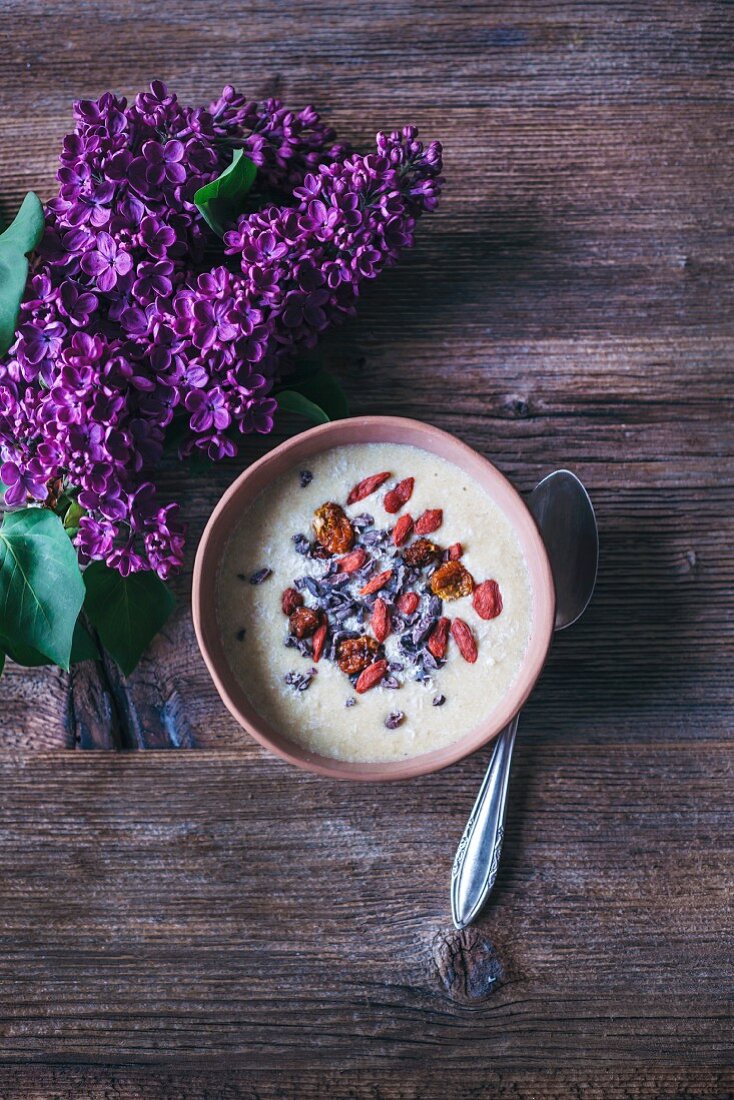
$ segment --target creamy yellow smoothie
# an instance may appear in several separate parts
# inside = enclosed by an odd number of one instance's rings
[[[531,585],[520,542],[504,513],[478,484],[455,465],[422,449],[402,444],[370,443],[341,446],[324,452],[276,480],[247,508],[226,546],[217,581],[217,614],[228,662],[257,712],[293,741],[324,756],[349,761],[394,761],[440,748],[465,735],[497,707],[520,671],[529,638],[531,619]]]

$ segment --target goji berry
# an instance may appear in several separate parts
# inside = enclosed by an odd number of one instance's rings
[[[360,590],[360,595],[369,595],[379,590],[385,586],[393,575],[393,569],[388,569],[371,578]]]
[[[419,516],[414,525],[415,533],[419,535],[426,535],[434,532],[442,525],[443,513],[441,509],[432,509],[425,511]]]
[[[359,547],[337,560],[337,571],[343,573],[351,573],[356,571],[364,565],[367,559],[367,553],[363,547]]]
[[[370,623],[375,638],[379,643],[383,643],[390,633],[391,625],[389,611],[387,605],[384,600],[378,597],[373,607]]]
[[[347,498],[347,504],[352,504],[361,500],[375,492],[390,476],[390,472],[383,472],[369,476],[364,479],[352,488]]]
[[[477,659],[477,646],[473,635],[468,625],[461,618],[455,618],[451,625],[451,634],[455,641],[463,658],[470,663],[475,663]]]
[[[373,687],[382,680],[387,670],[388,664],[387,660],[381,659],[371,664],[361,673],[356,682],[355,687],[355,691],[360,694],[365,692]]]
[[[313,646],[312,657],[314,662],[318,663],[323,653],[326,642],[328,631],[328,621],[323,613],[321,619],[321,623],[313,635]]]
[[[414,485],[414,478],[410,477],[402,480],[391,490],[386,494],[383,503],[385,509],[388,513],[393,514],[397,512],[410,498],[412,494]]]
[[[399,597],[397,604],[400,613],[407,616],[412,615],[416,610],[420,601],[418,594],[414,592],[407,592]]]
[[[448,642],[450,624],[450,620],[445,617],[441,617],[438,621],[428,640],[428,648],[432,655],[438,660],[444,659],[446,653]]]
[[[503,608],[502,596],[496,580],[487,580],[478,585],[475,589],[472,602],[473,608],[480,617],[485,620],[490,620],[498,616]]]
[[[411,516],[407,513],[398,519],[392,533],[392,541],[395,546],[400,546],[404,544],[410,536],[413,528],[413,521]]]

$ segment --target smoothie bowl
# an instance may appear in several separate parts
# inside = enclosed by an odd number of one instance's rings
[[[512,486],[492,464],[449,434],[415,421],[390,417],[362,417],[319,426],[286,442],[247,469],[227,491],[212,514],[197,551],[193,584],[193,618],[200,649],[221,697],[235,719],[263,745],[297,766],[329,776],[365,780],[401,779],[437,770],[467,755],[494,737],[523,705],[544,663],[553,630],[554,590],[547,555],[533,518]]]

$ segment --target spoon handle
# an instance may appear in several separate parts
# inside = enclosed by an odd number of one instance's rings
[[[472,923],[479,913],[495,883],[503,839],[506,798],[511,761],[518,721],[517,715],[496,738],[492,757],[456,853],[452,874],[451,899],[453,922],[459,930]]]

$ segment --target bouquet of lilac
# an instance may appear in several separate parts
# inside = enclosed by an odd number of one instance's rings
[[[442,156],[438,142],[423,148],[413,127],[377,136],[375,150],[363,156],[340,144],[311,107],[292,113],[277,100],[249,101],[229,87],[207,108],[183,106],[163,84],[155,82],[131,104],[111,94],[74,105],[76,129],[63,140],[57,194],[43,211],[34,195],[27,196],[17,219],[0,239],[0,265],[12,273],[0,298],[0,474],[7,510],[0,538],[0,651],[26,664],[52,660],[62,665],[95,651],[80,612],[127,672],[170,610],[171,598],[162,582],[183,563],[184,531],[177,502],[160,499],[154,474],[167,442],[175,440],[182,456],[200,454],[213,461],[236,454],[239,433],[269,433],[278,406],[328,420],[336,384],[322,373],[299,373],[298,353],[312,348],[326,328],[353,314],[360,288],[412,244],[417,217],[437,206]]]

